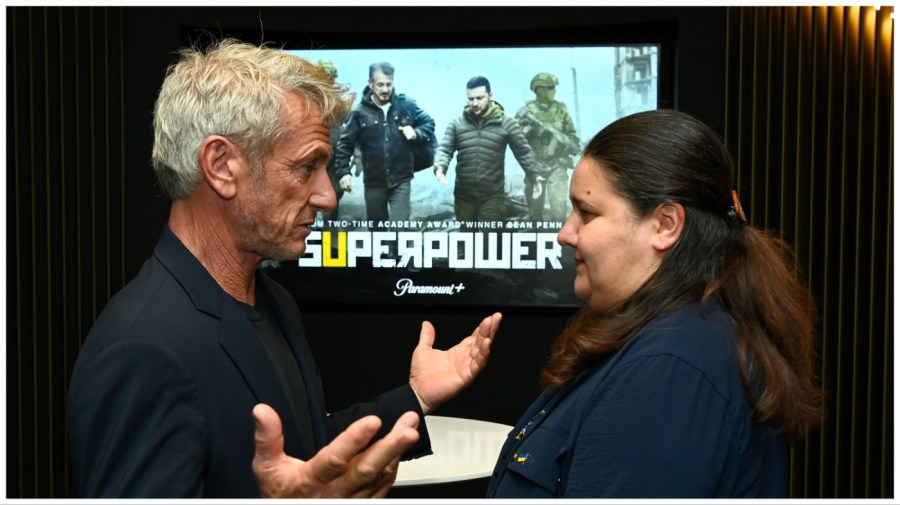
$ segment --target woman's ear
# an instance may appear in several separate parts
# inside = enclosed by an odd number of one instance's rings
[[[218,135],[211,135],[203,140],[198,151],[199,164],[204,179],[212,190],[221,198],[227,200],[235,197],[237,186],[237,178],[241,165],[242,156],[237,147],[226,138]]]
[[[654,215],[658,223],[656,231],[653,240],[653,246],[657,251],[662,252],[666,251],[673,247],[680,237],[684,227],[685,219],[685,212],[683,206],[679,203],[663,203],[658,206],[654,212]]]

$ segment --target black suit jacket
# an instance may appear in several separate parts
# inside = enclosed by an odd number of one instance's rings
[[[263,273],[257,273],[257,295],[266,297],[291,347],[305,381],[312,426],[299,426],[264,346],[246,315],[172,232],[166,226],[154,253],[134,280],[111,300],[89,333],[76,362],[69,390],[67,415],[76,493],[88,497],[260,497],[251,466],[254,450],[252,407],[261,402],[271,405],[282,418],[286,454],[307,460],[355,419],[374,413],[383,419],[382,436],[403,412],[411,410],[423,414],[408,384],[361,404],[328,416],[318,371],[303,333],[299,309],[289,293]],[[425,423],[420,421],[420,442],[405,455],[412,458],[431,453]],[[304,445],[298,430],[311,430],[316,447]]]

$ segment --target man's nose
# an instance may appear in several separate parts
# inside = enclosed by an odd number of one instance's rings
[[[315,188],[313,193],[313,197],[315,200],[312,204],[324,211],[329,212],[333,211],[337,206],[337,199],[336,194],[330,179],[327,175],[324,177],[320,177],[317,179]]]

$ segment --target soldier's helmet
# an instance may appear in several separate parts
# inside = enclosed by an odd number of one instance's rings
[[[316,62],[316,65],[326,72],[325,73],[333,80],[337,78],[338,73],[337,69],[335,65],[331,60],[325,59],[321,59]]]
[[[559,84],[558,78],[551,73],[545,72],[541,72],[536,74],[531,81],[530,86],[531,91],[535,91],[536,87],[541,86],[548,87],[555,86]]]

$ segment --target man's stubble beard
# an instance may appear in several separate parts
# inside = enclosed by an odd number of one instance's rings
[[[268,189],[263,179],[254,174],[250,188],[252,192],[248,203],[248,199],[242,199],[238,200],[235,216],[235,224],[241,241],[246,248],[260,255],[266,260],[271,260],[279,262],[296,261],[304,252],[294,253],[284,248],[278,240],[280,234],[276,231],[274,240],[270,240],[260,231],[269,229],[269,224],[260,213],[260,209],[266,208],[263,203],[270,200]]]

